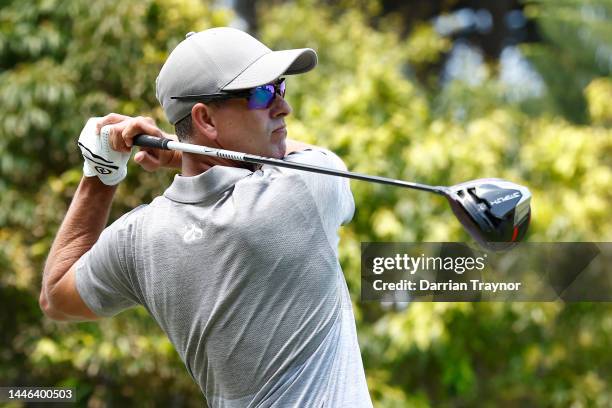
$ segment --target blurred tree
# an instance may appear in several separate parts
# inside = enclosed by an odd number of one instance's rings
[[[464,20],[470,14],[475,12],[477,20],[468,22],[452,34],[453,41],[460,38],[467,39],[472,43],[481,48],[489,59],[497,59],[504,47],[518,40],[531,42],[537,40],[537,36],[531,25],[524,27],[520,39],[516,37],[515,28],[507,23],[509,14],[513,12],[520,12],[523,8],[523,4],[518,0],[502,0],[493,2],[484,0],[460,0],[412,1],[408,2],[399,0],[381,0],[383,14],[399,14],[403,22],[403,34],[407,35],[416,26],[424,21],[431,21],[437,17],[454,14],[457,20]]]
[[[23,1],[4,1],[0,10],[0,225],[0,298],[2,305],[0,319],[0,385],[54,385],[69,384],[77,387],[83,405],[103,402],[111,406],[148,404],[201,406],[201,392],[187,375],[183,365],[157,325],[141,310],[131,311],[115,319],[93,324],[61,325],[43,319],[37,304],[43,261],[81,176],[81,159],[75,141],[86,118],[116,111],[128,114],[147,114],[161,121],[162,115],[155,97],[154,81],[167,54],[188,32],[227,23],[231,13],[200,0],[90,1],[27,0]],[[158,194],[171,177],[171,173],[138,176],[132,167],[132,176],[122,185],[115,201],[112,218]],[[151,389],[165,390],[152,394]]]
[[[586,87],[585,94],[587,100],[591,122],[596,125],[606,126],[608,127],[612,126],[612,105],[610,101],[612,97],[612,78],[596,78]]]
[[[257,12],[257,0],[234,0],[234,9],[239,17],[245,21],[246,25],[244,29],[252,33],[257,33],[258,29]]]
[[[154,95],[154,80],[165,57],[186,32],[226,24],[233,16],[200,0],[96,1],[25,0],[4,2],[0,12],[0,254],[0,385],[73,385],[79,390],[80,406],[127,405],[201,406],[202,397],[166,338],[141,307],[100,322],[74,325],[56,324],[42,317],[37,305],[41,269],[52,239],[81,176],[81,160],[74,142],[87,117],[112,112],[149,115],[166,125]],[[612,240],[612,220],[609,215],[612,198],[612,140],[609,103],[610,80],[604,76],[591,81],[584,94],[592,124],[573,124],[551,111],[531,117],[506,99],[492,67],[486,65],[482,82],[474,85],[454,81],[442,91],[422,84],[416,72],[443,59],[452,42],[435,31],[428,17],[407,31],[394,13],[371,20],[382,13],[378,0],[296,0],[258,8],[259,36],[273,48],[313,47],[319,53],[319,65],[313,73],[289,78],[287,98],[295,110],[288,120],[291,137],[326,146],[339,153],[353,170],[434,184],[450,184],[485,176],[498,176],[528,185],[534,194],[531,241]],[[341,230],[341,260],[352,293],[369,388],[377,407],[432,406],[610,406],[612,314],[609,304],[470,304],[452,303],[397,305],[359,303],[361,241],[460,241],[469,239],[441,199],[421,193],[352,181],[357,210],[353,222]],[[127,180],[120,186],[111,219],[161,193],[172,177],[171,171],[147,175],[131,163]],[[550,66],[561,66],[559,54],[547,53]]]
[[[448,45],[425,22],[404,41],[398,36],[400,22],[392,16],[381,20],[377,29],[370,28],[368,13],[323,6],[315,0],[304,0],[267,10],[259,19],[269,22],[259,30],[265,40],[279,49],[300,43],[318,50],[319,65],[314,73],[290,79],[288,97],[296,113],[288,119],[292,136],[337,150],[353,170],[434,184],[452,184],[486,175],[510,179],[529,186],[534,196],[530,239],[537,241],[609,240],[612,236],[612,223],[607,215],[612,197],[612,133],[598,126],[575,126],[548,112],[535,120],[509,101],[488,67],[483,82],[472,86],[455,82],[438,94],[428,95],[415,79],[407,80],[405,74],[421,62],[436,61]],[[610,390],[605,387],[612,366],[608,349],[612,332],[610,306],[605,304],[414,304],[406,309],[359,302],[355,307],[366,373],[376,407],[428,406],[605,406],[612,401]],[[360,241],[449,241],[468,238],[441,200],[418,193],[352,181],[356,202],[356,217],[342,232],[341,257],[353,297],[359,297]],[[586,364],[575,348],[602,359],[599,364]],[[578,326],[589,340],[574,341]],[[597,96],[605,87],[599,84],[592,93]],[[600,102],[595,112],[602,111]]]
[[[526,6],[525,11],[527,17],[536,21],[539,33],[543,39],[543,44],[531,44],[522,48],[536,67],[546,83],[554,106],[565,118],[577,123],[587,123],[589,118],[587,103],[584,96],[585,87],[596,77],[610,77],[612,73],[612,48],[609,43],[612,36],[612,0],[567,1],[561,2],[549,0],[530,0],[525,2]]]

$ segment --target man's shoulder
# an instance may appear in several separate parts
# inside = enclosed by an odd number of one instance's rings
[[[128,229],[132,226],[136,224],[145,217],[149,210],[150,206],[149,204],[143,204],[134,208],[117,219],[106,228],[108,230],[112,230],[119,231]]]
[[[311,148],[293,152],[287,155],[285,159],[287,161],[316,165],[324,167],[329,167],[341,170],[346,170],[346,166],[341,158],[329,149],[321,148]]]
[[[258,175],[264,175],[263,180],[272,180],[278,178],[287,178],[292,179],[295,185],[300,187],[308,186],[309,190],[315,186],[325,184],[332,184],[336,185],[340,182],[341,178],[312,171],[308,171],[277,166],[269,165],[263,165]],[[293,152],[286,156],[283,161],[310,165],[310,166],[329,168],[335,170],[346,171],[346,166],[340,157],[331,151],[323,148],[311,148]]]
[[[330,231],[351,219],[354,209],[354,203],[348,179],[341,177],[294,169],[270,166],[263,166],[261,172],[254,179],[260,179],[267,184],[267,189],[258,190],[262,195],[264,191],[277,194],[270,202],[269,206],[277,208],[277,211],[285,207],[292,211],[299,208],[303,213],[307,209],[316,209],[317,218],[321,218]],[[287,156],[284,160],[338,170],[346,170],[344,163],[336,154],[326,149],[317,148],[295,152]]]
[[[139,218],[145,215],[150,206],[149,204],[142,204],[134,208],[122,216],[120,219],[123,219],[127,221]]]

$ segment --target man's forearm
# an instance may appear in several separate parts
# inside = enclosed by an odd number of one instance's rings
[[[43,293],[47,293],[64,275],[77,260],[93,246],[106,226],[116,186],[106,186],[96,177],[83,177],[76,192],[69,209],[56,236],[45,265],[43,276]]]

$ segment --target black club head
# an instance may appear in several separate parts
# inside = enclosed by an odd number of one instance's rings
[[[531,194],[526,187],[500,179],[488,178],[475,180],[449,187],[446,192],[446,196],[456,216],[476,241],[486,249],[497,250],[504,250],[513,246],[525,236],[529,224],[531,211],[530,206]]]

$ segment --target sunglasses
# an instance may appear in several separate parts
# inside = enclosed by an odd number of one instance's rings
[[[230,91],[213,94],[204,94],[177,96],[172,96],[171,99],[207,102],[217,101],[238,98],[246,98],[248,102],[248,109],[268,109],[273,102],[277,94],[284,98],[286,90],[285,78],[279,78],[276,82],[260,86],[250,89],[242,91]]]

